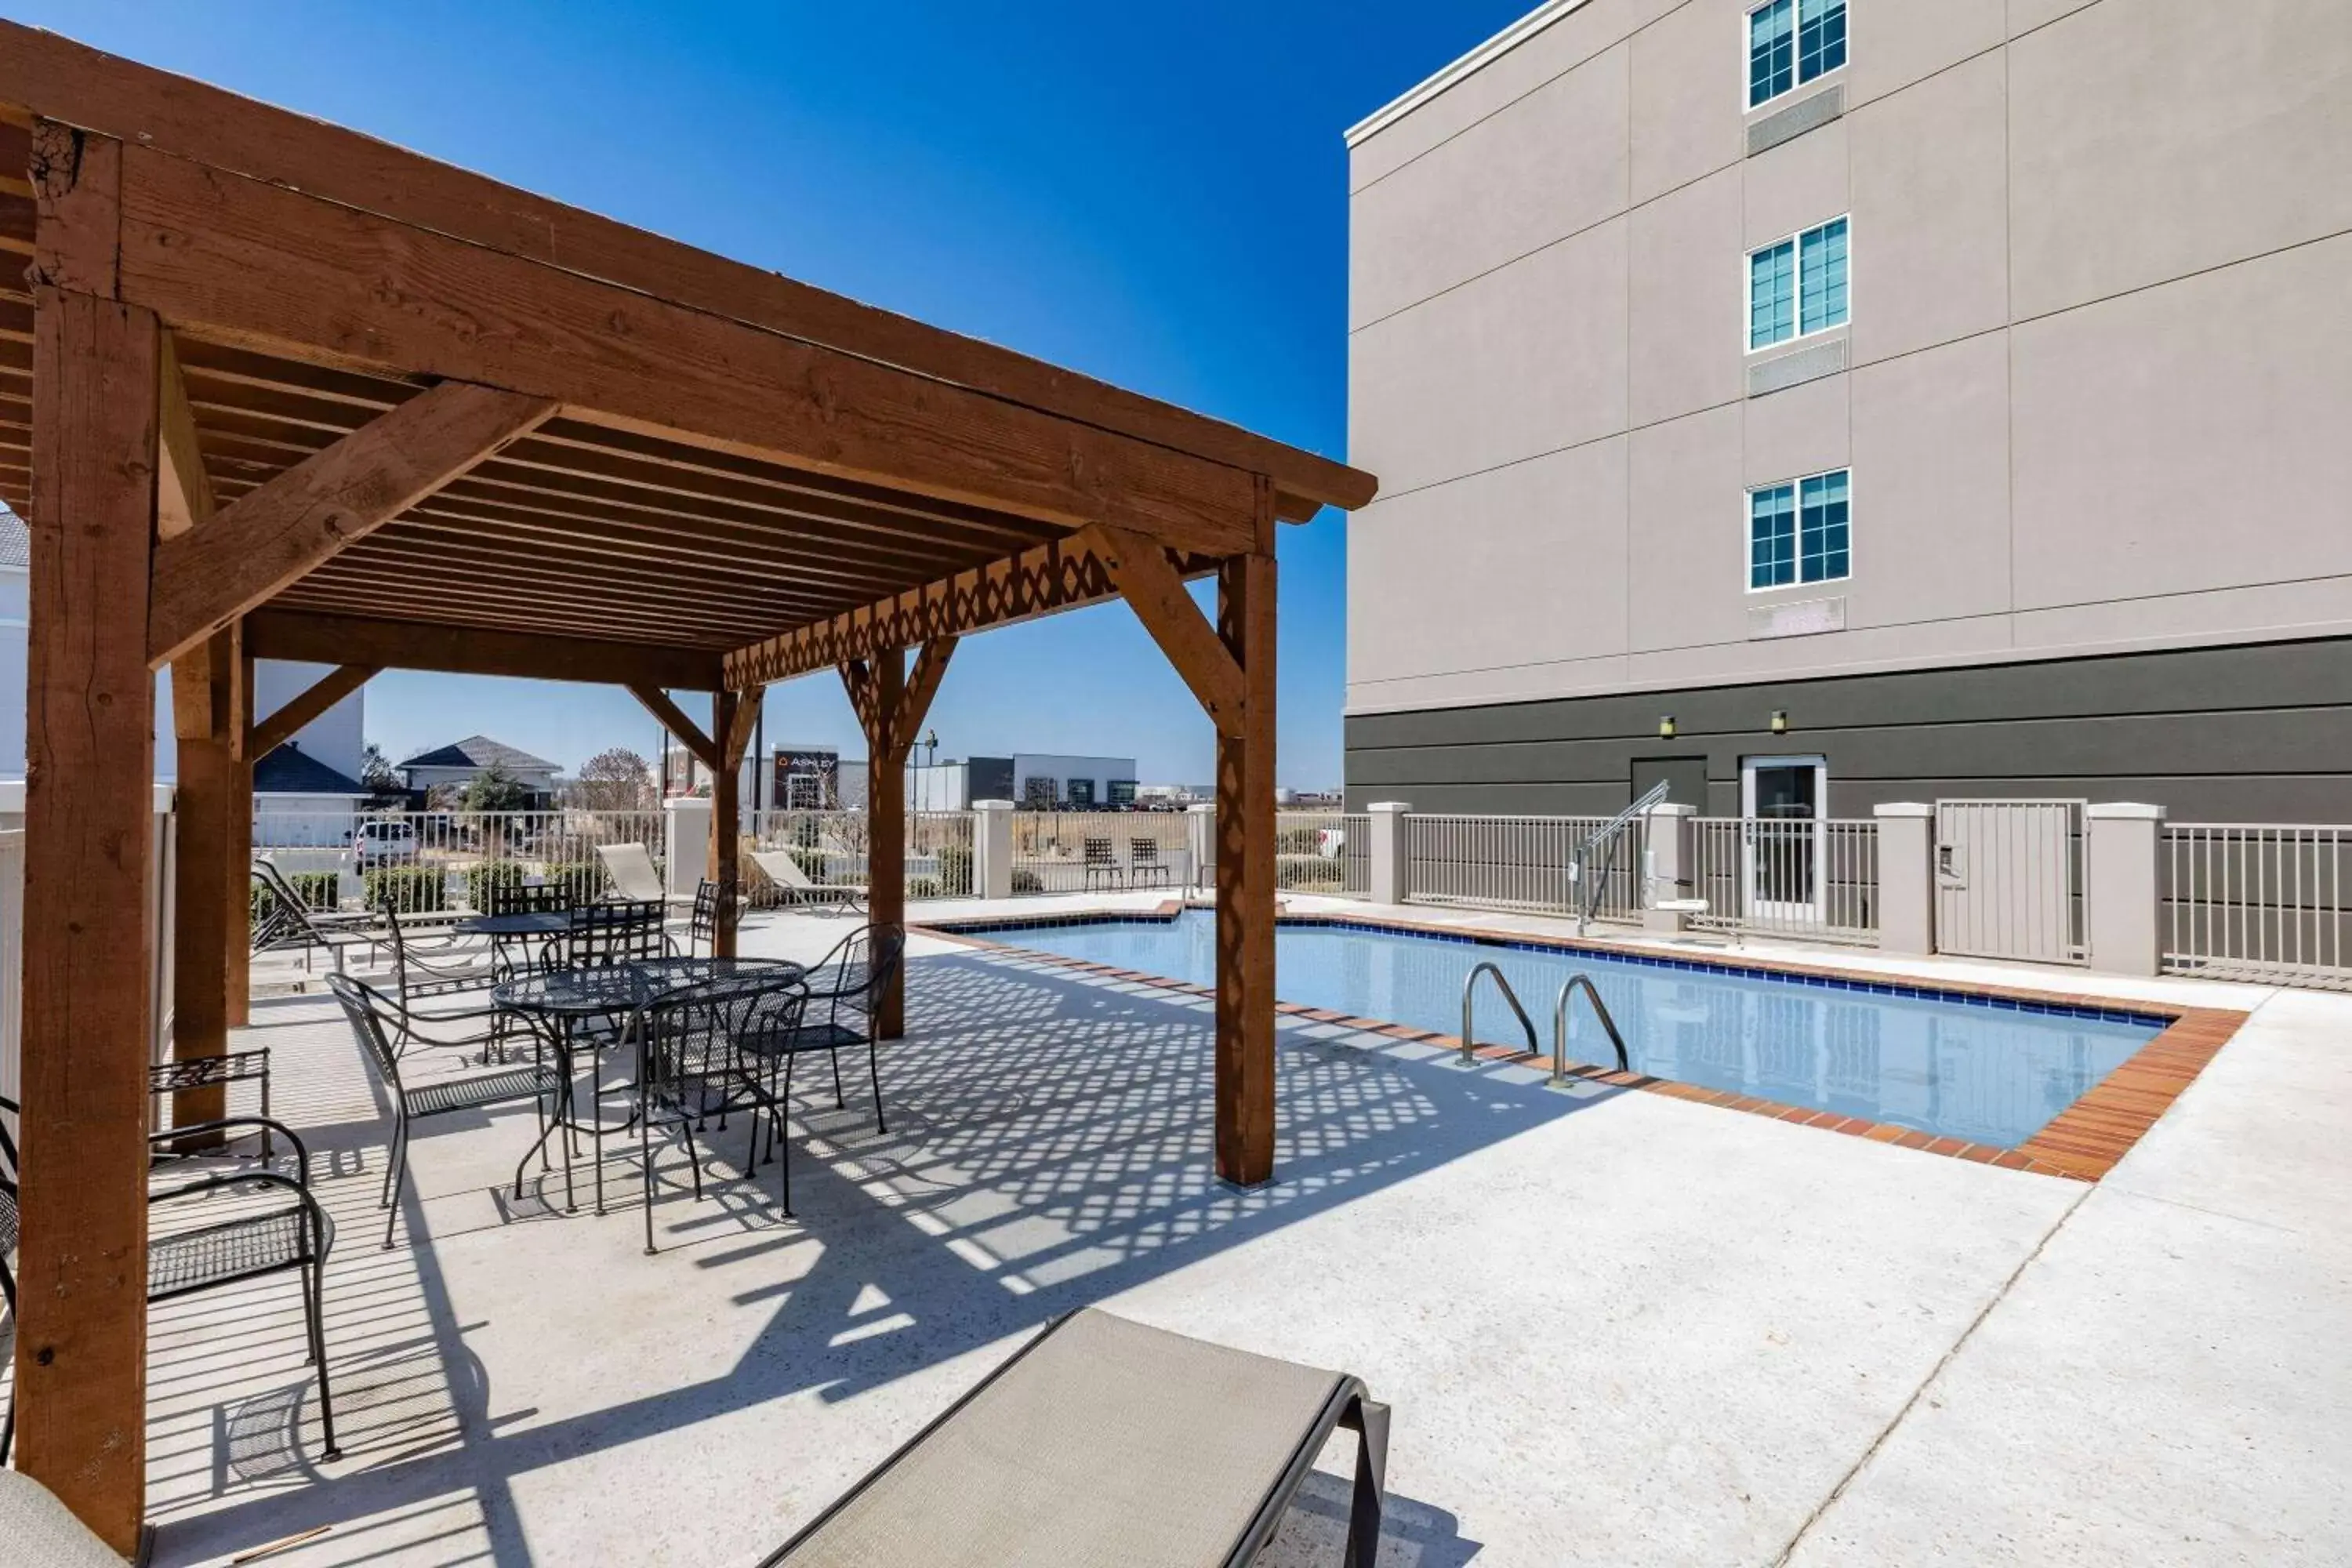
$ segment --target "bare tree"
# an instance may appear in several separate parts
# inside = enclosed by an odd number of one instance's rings
[[[638,811],[653,809],[653,787],[648,763],[637,752],[617,747],[604,751],[583,764],[569,792],[573,805],[590,811]]]

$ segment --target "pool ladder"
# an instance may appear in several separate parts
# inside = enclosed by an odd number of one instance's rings
[[[1631,1071],[1627,1047],[1607,1005],[1586,972],[1577,972],[1560,987],[1554,1008],[1554,1042],[1551,1074],[1548,1087],[1559,1088],[1565,1086],[1569,1015],[1572,998],[1580,988],[1613,1044],[1619,1070]],[[1492,962],[1482,962],[1465,976],[1462,995],[1461,1052],[1464,1066],[1475,1062],[1475,1008],[1477,983],[1482,975],[1491,976],[1525,1033],[1530,1056],[1539,1053],[1536,1027],[1501,969]]]

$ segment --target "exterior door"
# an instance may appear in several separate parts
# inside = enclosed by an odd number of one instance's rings
[[[2087,958],[2087,916],[2079,872],[2084,805],[2081,800],[1946,800],[1937,801],[1936,915],[1937,950],[1948,953],[2051,963],[2083,963]]]
[[[1752,758],[1743,763],[1744,904],[1750,914],[1774,920],[1807,921],[1818,920],[1824,876],[1824,837],[1819,827],[1828,796],[1826,759],[1811,756]]]

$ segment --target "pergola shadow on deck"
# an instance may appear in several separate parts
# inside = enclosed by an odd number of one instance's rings
[[[1276,528],[1372,497],[1370,476],[1188,412],[530,195],[357,134],[0,23],[0,247],[30,258],[24,287],[0,286],[0,492],[32,530],[17,1458],[121,1550],[135,1546],[142,1513],[148,999],[152,671],[171,666],[180,780],[174,1048],[210,1055],[242,1017],[252,762],[373,673],[391,668],[597,681],[628,687],[713,768],[716,822],[729,824],[761,689],[793,676],[838,669],[869,742],[875,919],[902,917],[903,763],[959,636],[1114,597],[1126,598],[1201,701],[1218,731],[1215,1170],[1243,1185],[1273,1174]],[[259,726],[248,713],[252,658],[322,660],[337,670]],[[732,894],[738,835],[714,832],[708,875]],[[1219,588],[1213,626],[1183,584],[1213,574]],[[670,693],[708,693],[706,729]],[[720,952],[732,951],[732,897],[721,896]]]

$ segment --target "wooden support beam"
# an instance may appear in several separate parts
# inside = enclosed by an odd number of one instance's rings
[[[901,765],[908,757],[935,698],[959,639],[952,636],[928,640],[919,649],[912,670],[907,679],[891,727],[891,743]]]
[[[1276,564],[1272,555],[1248,554],[1229,559],[1220,567],[1219,634],[1244,678],[1246,700],[1239,733],[1220,733],[1217,745],[1214,1107],[1215,1163],[1220,1177],[1244,1187],[1272,1180],[1276,1126],[1275,1079],[1276,819]],[[1265,510],[1272,511],[1271,486],[1262,491]]]
[[[120,280],[121,142],[44,119],[33,124],[28,174],[36,194],[37,212],[34,260],[26,279],[33,289],[51,288],[100,299],[118,298]]]
[[[714,755],[710,827],[706,875],[715,886],[717,897],[713,922],[713,954],[724,958],[737,957],[741,825],[740,779],[740,752],[735,743],[741,713],[749,707],[735,691],[723,689],[713,694],[711,733],[722,739]]]
[[[139,1547],[145,1481],[148,1063],[152,1038],[151,910],[154,896],[152,689],[145,632],[158,436],[158,324],[147,310],[44,285],[35,311],[33,443],[22,1014],[21,1236],[14,1396],[16,1468],[46,1486],[119,1553]],[[44,254],[59,243],[45,205],[41,231]]]
[[[158,539],[173,539],[209,521],[215,509],[214,494],[199,446],[196,425],[172,335],[168,331],[163,334],[160,360],[160,405],[161,458],[159,467]]]
[[[257,763],[381,671],[379,666],[347,664],[329,672],[269,715],[252,723],[243,753],[248,763]]]
[[[1284,517],[1306,517],[1318,502],[1357,508],[1372,499],[1374,480],[1340,464],[988,342],[965,337],[449,166],[362,134],[100,52],[56,34],[0,22],[0,100],[207,165],[269,181],[521,258],[623,285],[629,289],[1049,413],[1277,479]]]
[[[555,402],[452,381],[430,388],[270,480],[219,512],[205,529],[163,540],[156,546],[149,636],[151,657],[163,663],[249,610],[555,414]]]
[[[234,625],[172,665],[177,766],[173,884],[173,1051],[176,1060],[216,1056],[228,1049],[232,940],[243,940],[247,919],[236,911],[248,897],[246,867],[231,858],[239,838],[230,818],[240,806],[249,812],[249,792],[239,797],[239,782],[247,776],[231,737],[246,723],[239,697],[242,650]],[[174,1093],[172,1118],[176,1126],[211,1121],[226,1114],[226,1085],[215,1084]]]
[[[1101,518],[1185,548],[1221,553],[1252,545],[1249,472],[926,378],[851,353],[793,340],[682,305],[139,147],[123,149],[123,294],[211,341],[291,357],[513,388],[562,402],[572,417],[643,433],[676,436],[813,470],[1075,528]]]
[[[907,681],[903,651],[895,647],[871,659],[863,677],[875,722],[868,728],[868,913],[874,925],[903,928],[905,923],[906,746],[898,736],[897,726],[905,705]],[[875,1006],[873,1023],[877,1038],[896,1039],[904,1034],[904,963]]]
[[[727,679],[740,685],[778,681],[932,640],[1005,626],[1112,598],[1118,594],[1103,559],[1075,536],[977,567],[734,651],[726,657]],[[1214,563],[1188,558],[1181,568],[1185,576],[1205,575]]]
[[[1223,735],[1238,733],[1244,720],[1244,685],[1243,670],[1185,587],[1182,577],[1164,550],[1150,540],[1103,524],[1084,531],[1080,540],[1102,559],[1115,584]]]
[[[329,664],[362,663],[376,667],[615,685],[644,684],[662,689],[709,691],[724,685],[720,655],[705,650],[568,637],[489,631],[446,625],[271,609],[255,612],[245,619],[247,647],[257,657]]]
[[[227,901],[228,1021],[233,1027],[249,1024],[251,946],[250,878],[254,811],[254,763],[244,752],[254,683],[255,654],[247,645],[236,660],[237,679],[227,724],[231,748],[231,785],[227,799],[229,838],[224,897]]]
[[[724,760],[729,769],[738,769],[753,741],[760,721],[764,696],[764,688],[739,693],[731,726],[728,731],[724,748]]]
[[[717,745],[660,688],[642,682],[626,682],[626,688],[695,758],[716,775],[720,770],[721,760]]]

